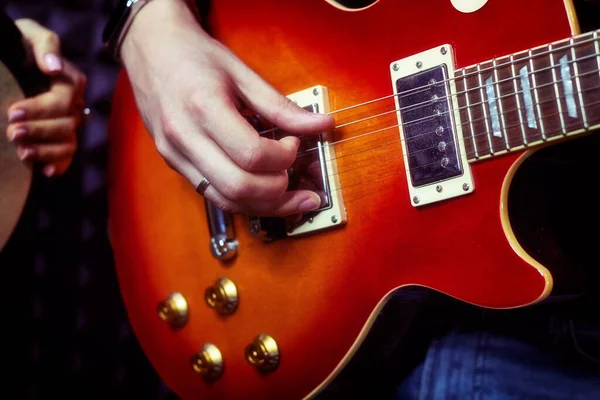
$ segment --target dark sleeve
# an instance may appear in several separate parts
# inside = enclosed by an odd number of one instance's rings
[[[211,0],[196,0],[196,3],[198,7],[200,15],[203,20],[208,16],[210,10]]]

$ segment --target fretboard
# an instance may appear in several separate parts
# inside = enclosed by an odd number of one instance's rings
[[[471,161],[528,147],[595,129],[600,125],[600,36],[596,31],[456,70],[455,77],[458,104],[467,159]]]

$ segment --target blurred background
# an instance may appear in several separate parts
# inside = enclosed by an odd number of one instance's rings
[[[3,342],[2,359],[8,362],[1,376],[0,399],[42,398],[57,396],[64,399],[106,399],[110,398],[167,399],[170,393],[152,369],[132,333],[120,295],[107,234],[106,175],[106,128],[113,88],[120,68],[104,53],[101,39],[102,31],[115,2],[111,0],[20,0],[4,2],[4,10],[13,18],[32,18],[61,35],[63,54],[89,76],[86,102],[92,113],[80,134],[80,147],[68,172],[63,176],[51,179],[36,176],[21,220],[13,236],[0,256],[0,265],[3,274],[0,285],[5,312],[1,323]]]

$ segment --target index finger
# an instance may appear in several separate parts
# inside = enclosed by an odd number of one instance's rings
[[[213,99],[211,110],[196,114],[201,117],[197,120],[204,128],[204,130],[239,167],[246,171],[253,172],[271,172],[285,170],[292,164],[296,156],[299,143],[298,138],[290,136],[277,140],[261,136],[253,126],[238,112],[230,101],[225,100]]]

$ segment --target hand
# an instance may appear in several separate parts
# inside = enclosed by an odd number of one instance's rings
[[[121,56],[128,71],[140,113],[155,142],[157,149],[169,166],[184,176],[195,188],[205,176],[210,183],[203,195],[224,211],[255,215],[286,216],[313,210],[320,206],[319,195],[308,190],[286,191],[288,184],[287,170],[295,160],[299,142],[295,135],[276,140],[261,137],[239,112],[240,107],[250,108],[273,124],[294,135],[318,134],[328,129],[335,123],[332,117],[308,112],[297,106],[271,87],[224,46],[205,33],[183,1],[171,1],[155,0],[143,8],[132,25],[121,50]]]
[[[9,139],[16,145],[19,158],[24,161],[39,162],[42,166],[43,173],[48,177],[63,174],[69,167],[77,147],[76,131],[82,120],[83,98],[87,82],[85,75],[60,55],[60,39],[55,33],[28,19],[15,20],[26,41],[31,44],[38,68],[45,74],[51,77],[50,91],[12,104],[8,111],[9,124],[6,133]]]

